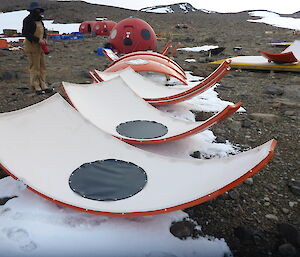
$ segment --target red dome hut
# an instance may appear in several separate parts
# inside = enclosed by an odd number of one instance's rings
[[[81,23],[79,27],[79,32],[80,32],[84,34],[91,34],[93,26],[96,26],[94,25],[98,22],[96,21],[85,21]]]
[[[109,36],[113,28],[117,23],[113,21],[107,20],[101,20],[103,21],[97,21],[94,25],[93,24],[92,31],[95,31],[95,34],[98,36]]]
[[[143,20],[136,18],[128,18],[119,22],[113,29],[109,37],[109,42],[113,47],[116,52],[121,53],[129,53],[137,51],[145,51],[149,50],[156,51],[157,49],[157,40],[155,32],[149,24]]]

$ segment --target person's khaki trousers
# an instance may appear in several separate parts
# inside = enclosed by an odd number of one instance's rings
[[[44,53],[42,51],[38,51],[30,52],[32,51],[28,52],[27,51],[27,55],[29,60],[30,83],[30,87],[31,86],[33,90],[43,90],[48,88],[48,87],[45,81],[46,79],[46,74],[45,57]]]

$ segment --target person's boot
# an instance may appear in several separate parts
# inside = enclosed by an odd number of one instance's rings
[[[47,88],[43,90],[45,91],[43,92],[48,93],[52,93],[54,89],[52,88]]]
[[[43,90],[37,90],[34,92],[38,95],[46,94],[45,93],[45,91]]]

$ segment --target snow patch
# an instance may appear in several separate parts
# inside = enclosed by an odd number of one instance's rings
[[[176,256],[221,257],[231,252],[223,239],[215,239],[209,240],[204,238],[180,240],[172,235],[169,230],[172,223],[188,217],[186,213],[179,211],[161,215],[132,218],[113,218],[88,214],[58,206],[50,201],[46,200],[26,189],[22,191],[17,190],[16,182],[11,176],[0,180],[1,193],[8,192],[17,197],[8,201],[5,205],[0,206],[0,244],[1,252],[5,253],[5,257],[37,257],[44,256],[48,257],[61,256],[68,257],[97,256],[114,257],[123,257]]]
[[[266,11],[255,11],[253,12],[249,12],[249,15],[255,17],[261,17],[261,19],[255,20],[247,20],[250,22],[263,23],[271,25],[277,27],[291,29],[296,30],[300,30],[300,18],[282,17],[277,13]]]
[[[165,7],[155,8],[149,7],[151,8],[145,8],[141,10],[145,12],[160,13],[174,13],[174,11],[169,7]]]
[[[20,33],[22,32],[22,28],[23,20],[29,13],[29,12],[25,10],[20,10],[22,11],[17,11],[4,13],[0,13],[0,34],[3,33],[3,29],[13,29],[18,30],[16,31]],[[73,32],[78,31],[80,24],[81,23],[64,24],[54,23],[54,21],[52,20],[44,20],[44,24],[47,29],[50,30],[59,31],[60,34]]]
[[[212,49],[218,48],[220,46],[208,45],[203,45],[205,46],[193,47],[179,48],[176,50],[180,51],[195,52],[208,51]]]
[[[197,61],[194,59],[185,59],[185,62],[193,63]]]

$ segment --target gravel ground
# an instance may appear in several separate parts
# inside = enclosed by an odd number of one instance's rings
[[[300,177],[299,173],[300,87],[299,73],[283,72],[269,72],[232,70],[222,81],[217,90],[221,99],[228,100],[233,102],[242,101],[247,113],[234,115],[212,129],[220,143],[228,140],[244,149],[257,146],[273,138],[278,140],[275,156],[265,168],[244,183],[213,200],[186,210],[192,220],[202,227],[203,234],[225,239],[235,256],[297,256],[300,252]],[[72,23],[104,17],[117,21],[132,15],[145,20],[152,26],[156,33],[164,34],[165,38],[159,41],[159,50],[163,48],[168,39],[172,39],[174,43],[180,42],[186,47],[198,46],[209,44],[225,47],[224,51],[216,56],[209,56],[205,53],[177,52],[173,58],[186,70],[192,70],[196,75],[207,76],[214,68],[206,64],[210,61],[237,55],[257,55],[260,49],[273,52],[279,52],[283,49],[269,47],[268,42],[293,41],[295,37],[291,30],[277,28],[268,25],[246,22],[250,18],[247,13],[229,14],[153,14],[108,7],[96,6],[78,2],[73,3],[63,2],[47,2],[46,18],[54,19],[58,22]],[[59,88],[61,80],[77,83],[87,83],[92,82],[86,72],[95,69],[104,70],[109,62],[94,52],[106,42],[108,38],[88,37],[83,40],[49,40],[50,53],[47,57],[47,65],[48,83],[54,87],[56,92],[63,94]],[[12,111],[31,105],[48,97],[49,95],[38,96],[30,92],[28,83],[27,60],[22,50],[11,52],[0,50],[0,112]],[[185,220],[171,226],[171,232],[182,239],[199,236],[199,231],[194,228],[195,224]],[[7,1],[0,11],[26,9],[23,1]],[[178,23],[188,23],[192,28],[175,30],[171,27]],[[183,62],[187,58],[194,58],[198,62],[192,63]],[[238,46],[243,48],[237,53],[233,48]],[[195,113],[198,119],[203,117],[203,113]]]

